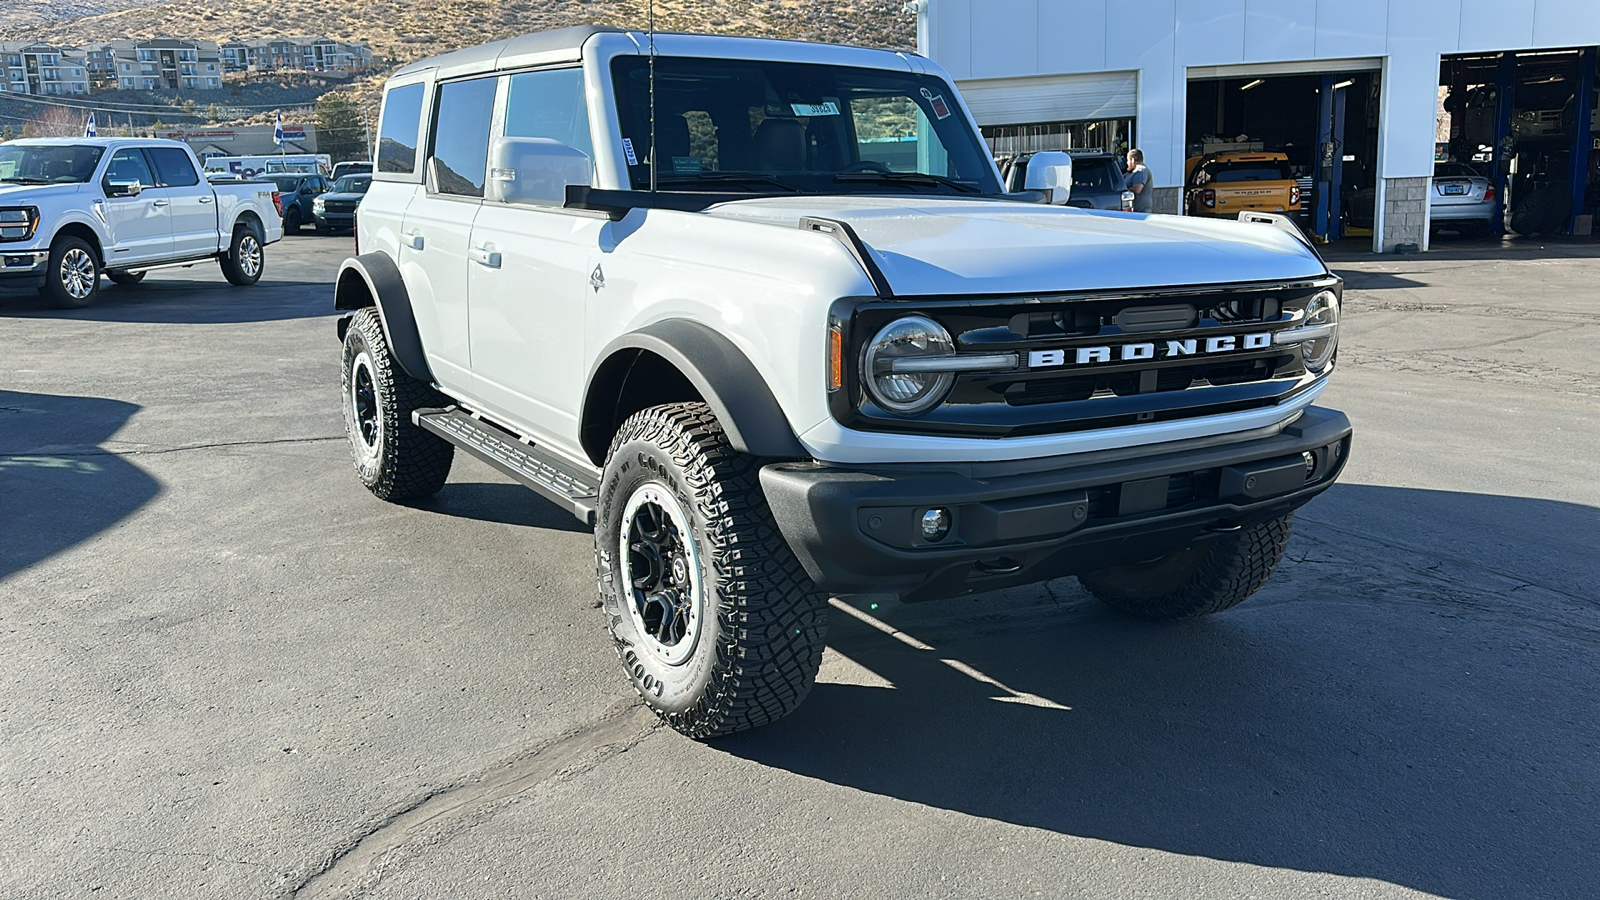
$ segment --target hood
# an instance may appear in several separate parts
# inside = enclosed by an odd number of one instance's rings
[[[87,186],[83,183],[49,184],[22,184],[7,182],[0,182],[0,205],[5,205],[31,203],[51,197],[74,195]]]
[[[709,215],[795,227],[804,215],[840,220],[850,225],[867,245],[896,295],[1047,293],[1079,289],[1108,290],[1319,277],[1328,271],[1314,253],[1294,237],[1272,226],[1164,215],[1127,214],[1006,201],[905,197],[796,197],[735,201],[710,208]]]
[[[341,202],[348,201],[358,203],[364,198],[365,194],[361,192],[326,192],[319,197],[327,201],[332,201],[336,200]]]

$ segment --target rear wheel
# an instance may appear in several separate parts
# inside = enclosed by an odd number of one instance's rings
[[[398,367],[389,350],[376,308],[368,307],[356,312],[346,332],[341,377],[344,416],[357,474],[367,489],[382,500],[400,501],[433,495],[445,485],[453,459],[453,445],[412,423],[414,410],[448,405],[449,400],[426,383],[411,377]]]
[[[673,728],[692,738],[707,738],[765,725],[793,711],[808,695],[820,666],[826,631],[826,602],[777,530],[758,481],[759,461],[732,448],[714,415],[704,403],[682,403],[646,409],[627,419],[612,442],[602,477],[595,535],[597,575],[601,602],[625,672],[645,703]]]
[[[130,286],[139,284],[144,280],[146,273],[142,271],[138,272],[131,272],[124,270],[107,270],[105,274],[113,283],[124,286]]]
[[[228,250],[219,258],[221,269],[226,279],[235,286],[249,286],[258,283],[264,269],[264,250],[259,236],[253,228],[244,223],[235,227]]]
[[[1183,619],[1219,612],[1241,603],[1264,584],[1282,558],[1292,527],[1292,513],[1216,538],[1152,561],[1097,570],[1079,575],[1079,582],[1104,603],[1130,614],[1149,619]]]
[[[45,284],[39,291],[57,308],[83,308],[93,303],[98,293],[101,270],[98,258],[93,248],[85,240],[67,235],[56,240],[50,250]]]

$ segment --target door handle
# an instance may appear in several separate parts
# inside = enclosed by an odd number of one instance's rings
[[[206,204],[212,203],[214,198],[207,196],[198,197],[199,203]]]
[[[489,268],[501,268],[501,254],[486,248],[471,248],[468,254],[472,260]]]
[[[404,246],[414,250],[422,250],[424,246],[424,237],[419,233],[409,233],[401,235],[404,241]]]
[[[152,205],[156,207],[165,207],[169,205],[169,201],[162,199],[157,199],[159,200],[154,200]]]

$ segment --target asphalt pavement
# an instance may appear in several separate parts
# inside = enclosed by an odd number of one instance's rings
[[[0,895],[7,898],[634,897],[1581,898],[1600,886],[1600,587],[1600,244],[1463,242],[1420,257],[1335,257],[1348,282],[1340,366],[1323,404],[1348,412],[1358,432],[1343,482],[1300,513],[1287,558],[1265,590],[1239,608],[1195,623],[1154,626],[1102,609],[1073,580],[916,606],[870,596],[835,600],[821,681],[798,713],[761,731],[699,744],[663,728],[633,700],[595,607],[591,536],[555,507],[461,454],[443,493],[410,507],[380,503],[355,481],[342,429],[331,279],[350,239],[301,236],[270,246],[263,282],[232,289],[212,264],[154,273],[140,287],[106,287],[93,308],[57,312],[30,294],[0,294]]]

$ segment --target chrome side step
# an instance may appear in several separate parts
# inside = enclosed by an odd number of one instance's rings
[[[546,498],[569,510],[580,520],[593,528],[599,483],[597,474],[580,470],[572,464],[523,441],[512,433],[455,406],[439,409],[420,409],[413,412],[413,420],[416,425],[448,441],[515,479]]]

